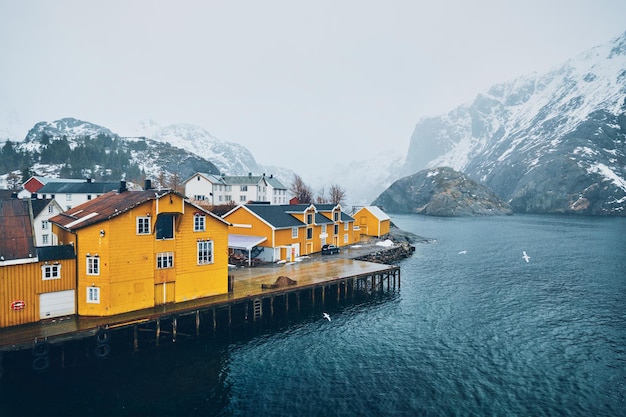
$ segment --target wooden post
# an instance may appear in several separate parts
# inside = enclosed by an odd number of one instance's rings
[[[300,292],[298,292],[300,291],[296,292],[297,308],[298,313],[300,310]]]
[[[321,291],[322,305],[326,304],[325,303],[325,287],[323,284],[321,287]]]
[[[216,316],[216,310],[215,306],[212,310],[213,329],[215,332],[217,323]]]
[[[273,319],[274,311],[274,298],[273,294],[270,298],[270,315]]]
[[[197,309],[195,315],[197,316],[195,317],[196,321],[196,336],[199,336],[200,330],[200,311],[198,310]]]
[[[160,345],[159,344],[160,334],[161,333],[160,318],[157,318],[156,323],[156,346]],[[135,327],[136,329],[136,326]]]
[[[133,327],[133,351],[136,352],[138,351],[138,329],[136,323]],[[158,342],[158,339],[157,340]]]
[[[287,312],[289,311],[288,302],[288,293],[285,293],[285,311]]]
[[[177,318],[175,315],[172,320],[172,341],[175,342],[176,342],[177,332]]]
[[[228,306],[228,318],[229,328],[232,324],[232,309],[230,303]]]
[[[312,287],[311,289],[311,293],[312,305],[314,308],[315,304],[315,287]]]

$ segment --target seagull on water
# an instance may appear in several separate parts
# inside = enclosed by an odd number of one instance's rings
[[[329,321],[331,321],[331,319],[328,313],[324,312],[323,315],[323,317],[327,319]]]
[[[465,250],[461,250],[463,251],[458,252],[458,254],[467,254],[467,251]]]
[[[531,258],[527,255],[526,251],[523,251],[523,259],[528,263],[530,259]]]

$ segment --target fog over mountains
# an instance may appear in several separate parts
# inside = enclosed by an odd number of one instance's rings
[[[548,213],[576,213],[596,215],[624,215],[626,199],[626,34],[580,54],[545,74],[531,74],[494,86],[478,95],[472,102],[461,105],[444,115],[423,118],[416,123],[407,155],[386,147],[383,137],[380,142],[381,152],[377,158],[366,161],[360,160],[356,141],[355,152],[342,158],[345,162],[330,166],[321,165],[317,178],[302,178],[317,191],[336,183],[347,190],[349,204],[369,204],[395,181],[424,169],[447,166],[490,188],[517,212]],[[272,173],[288,186],[299,169],[290,161],[281,160],[279,149],[271,166],[259,164],[248,149],[239,144],[220,140],[201,127],[184,124],[161,126],[152,121],[140,124],[134,137],[121,137],[107,128],[71,118],[39,123],[24,137],[16,137],[10,121],[18,116],[7,110],[0,122],[0,139],[20,142],[19,149],[38,152],[43,131],[52,139],[105,135],[115,137],[132,155],[132,162],[148,175],[156,175],[160,171],[185,177],[198,167],[232,175]],[[60,165],[35,163],[32,168],[39,174],[54,175]]]

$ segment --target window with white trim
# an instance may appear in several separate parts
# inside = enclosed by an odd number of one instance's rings
[[[95,287],[91,286],[93,287],[87,287],[86,290],[86,302],[89,303],[94,303],[99,304],[100,302],[100,289],[99,287]]]
[[[334,221],[338,221],[339,219],[339,214],[338,212],[334,212],[333,215],[333,217]]]
[[[198,265],[210,264],[213,263],[213,241],[208,240],[206,241],[197,241],[197,261]]]
[[[156,221],[156,239],[174,239],[174,215],[170,214],[160,214]]]
[[[150,217],[148,216],[145,216],[141,217],[137,217],[136,226],[136,234],[141,235],[143,235],[150,234],[151,226]]]
[[[292,227],[292,238],[297,238],[298,236],[298,227]]]
[[[174,255],[173,252],[163,252],[157,254],[157,268],[160,269],[173,268],[173,259]]]
[[[43,234],[42,237],[42,244],[44,245],[48,245],[49,243],[49,235],[47,234]]]
[[[41,229],[43,230],[47,230],[49,226],[49,224],[48,220],[42,220],[41,223]]]
[[[327,233],[327,224],[326,226],[325,224],[321,226],[321,233]]]
[[[53,265],[43,265],[42,268],[42,280],[45,280],[60,279],[60,273],[61,265],[57,264]]]
[[[207,230],[206,229],[206,216],[204,215],[194,215],[194,232],[203,231]]]
[[[307,228],[306,235],[306,239],[312,239],[313,237],[313,228]]]
[[[86,261],[86,274],[89,275],[100,275],[99,261],[99,257],[95,256],[87,256]]]
[[[344,234],[343,241],[344,243],[348,243],[349,236],[347,235],[349,234]]]
[[[344,225],[344,231],[350,230],[349,229],[349,222],[345,222]]]

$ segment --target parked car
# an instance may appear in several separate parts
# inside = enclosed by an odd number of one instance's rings
[[[324,255],[331,254],[329,255],[341,253],[340,252],[340,248],[334,245],[330,244],[327,244],[322,246],[322,254]]]

